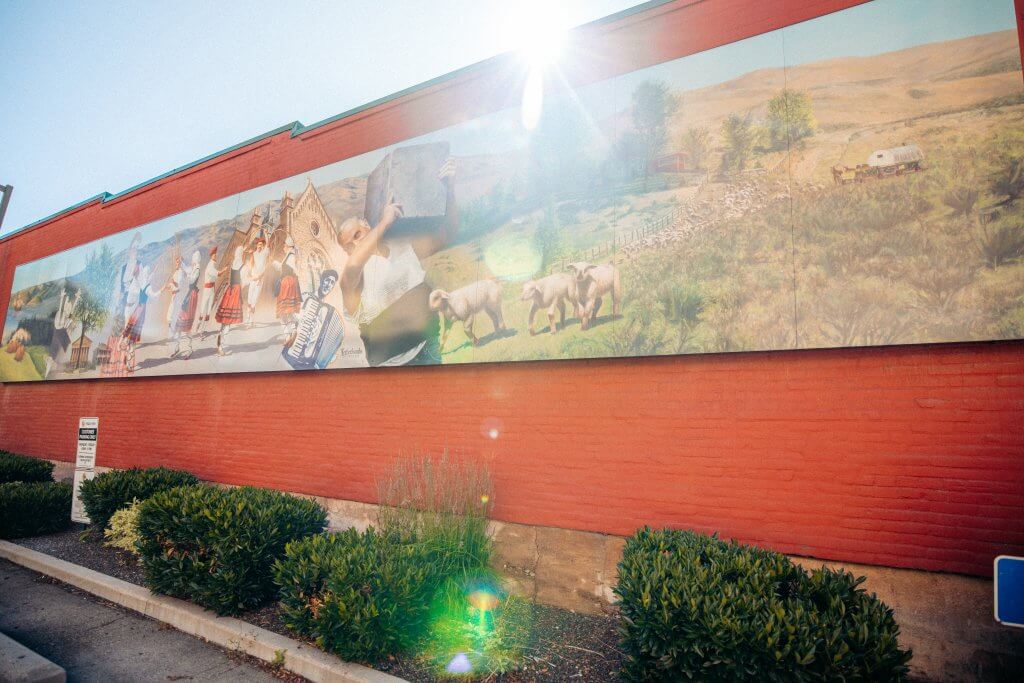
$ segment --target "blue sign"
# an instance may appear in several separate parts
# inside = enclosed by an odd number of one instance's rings
[[[994,572],[995,616],[996,620],[1004,625],[1024,627],[1024,557],[999,556],[995,560]]]

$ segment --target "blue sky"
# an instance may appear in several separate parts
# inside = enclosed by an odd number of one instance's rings
[[[45,100],[6,98],[0,102],[0,174],[11,172],[16,189],[5,233],[103,190],[115,191],[294,119],[309,123],[472,62],[514,44],[517,34],[493,23],[499,18],[514,25],[507,7],[478,2],[462,7],[461,0],[439,1],[430,16],[419,15],[420,3],[386,2],[406,23],[384,21],[384,32],[406,48],[396,55],[381,47],[381,10],[359,0],[346,5],[350,23],[325,31],[326,15],[310,26],[308,14],[296,14],[257,28],[242,18],[215,47],[204,40],[220,37],[203,24],[187,43],[194,49],[176,61],[153,66],[154,54],[168,56],[159,46],[137,55],[152,68],[175,72],[165,81],[137,65],[113,73],[113,78],[96,78],[89,66],[103,45],[117,49],[104,58],[124,62],[132,52],[117,38],[93,39],[91,14],[79,17],[77,35],[91,37],[82,47],[91,58],[74,67],[54,63],[55,56],[30,58],[8,46],[0,47],[0,58],[28,61],[19,71],[0,61],[0,91],[34,93]],[[587,111],[597,119],[626,107],[635,80],[662,78],[681,91],[719,83],[760,68],[798,64],[836,57],[868,55],[1015,27],[1012,0],[876,0],[865,5],[588,87],[578,93]],[[167,239],[174,231],[234,215],[256,204],[279,197],[285,188],[301,191],[307,174],[316,184],[368,172],[384,154],[378,151],[278,182],[151,224],[146,231],[146,241]],[[455,155],[491,152],[522,144],[523,135],[493,135],[496,128],[515,130],[519,112],[502,112],[486,118],[489,125],[467,124],[430,135],[451,141]],[[557,21],[569,26],[629,6],[632,2],[592,0],[562,14]],[[66,267],[49,258],[18,271],[15,289],[47,278]],[[153,25],[154,4],[142,15],[124,11],[114,23],[138,22],[134,32]],[[60,257],[74,274],[92,246],[85,245]],[[47,31],[36,26],[14,39],[28,50]],[[282,56],[269,72],[256,57],[268,50]],[[199,6],[185,5],[190,22],[209,20]],[[77,73],[64,94],[54,79],[70,70]],[[114,250],[126,247],[130,231],[111,238]],[[458,14],[459,7],[479,21],[472,29]],[[166,30],[145,42],[157,46],[167,39]],[[231,54],[233,49],[246,50],[253,61]],[[9,4],[0,9],[0,24],[12,10]],[[36,4],[21,6],[28,15],[38,11]],[[372,65],[362,68],[342,67],[348,62]],[[73,138],[65,129],[79,131],[83,138]],[[310,49],[320,39],[332,44]],[[50,83],[49,103],[42,83]],[[321,7],[328,16],[337,6]],[[473,40],[457,41],[468,32]],[[173,100],[172,112],[162,110]],[[28,69],[40,69],[37,79]],[[181,39],[180,24],[173,37]]]
[[[504,0],[366,0],[283,2],[267,0],[220,0],[215,3],[192,0],[171,3],[52,0],[6,0],[0,4],[0,184],[16,186],[2,232],[7,233],[103,191],[115,192],[294,120],[309,124],[515,47],[545,5],[542,0],[511,3]],[[566,27],[584,23],[638,4],[636,0],[558,0],[554,20]]]

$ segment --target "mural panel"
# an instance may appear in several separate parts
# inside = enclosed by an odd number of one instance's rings
[[[0,380],[15,381],[654,355],[1024,338],[1024,98],[1019,47],[1012,0],[877,0],[822,18],[604,81],[546,101],[524,97],[524,108],[506,110],[232,196],[17,268],[3,333]]]

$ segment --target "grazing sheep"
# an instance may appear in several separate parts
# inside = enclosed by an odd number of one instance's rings
[[[475,346],[479,341],[473,332],[473,322],[476,314],[483,311],[490,317],[496,332],[505,331],[501,308],[502,289],[500,283],[494,280],[482,280],[449,292],[439,289],[432,291],[429,296],[430,309],[438,312],[441,326],[441,337],[440,344],[443,349],[451,324],[456,320],[461,320],[467,335]]]
[[[528,327],[530,335],[535,335],[534,324],[535,313],[542,308],[546,309],[549,322],[549,329],[551,334],[555,334],[558,330],[555,320],[555,314],[556,310],[560,312],[561,320],[561,327],[565,327],[565,305],[567,300],[575,309],[576,305],[576,281],[569,273],[556,273],[536,280],[528,281],[523,284],[522,301],[532,301],[529,314]]]
[[[603,264],[595,265],[584,262],[578,262],[567,265],[576,282],[577,296],[577,313],[581,321],[581,329],[587,330],[591,322],[599,312],[604,296],[610,294],[613,302],[613,315],[618,315],[621,301],[621,287],[618,269],[613,264]]]

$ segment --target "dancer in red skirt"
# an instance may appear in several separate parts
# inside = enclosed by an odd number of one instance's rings
[[[276,300],[276,315],[284,327],[286,339],[295,331],[297,316],[301,308],[302,298],[297,275],[295,271],[296,261],[296,251],[290,233],[285,237],[285,255],[281,262],[275,262],[275,265],[281,272]]]
[[[180,305],[173,329],[172,338],[175,344],[171,357],[181,356],[185,361],[191,356],[192,348],[190,333],[195,319],[199,298],[200,256],[199,252],[195,251],[192,256],[188,270],[182,269],[183,276],[179,279],[187,288]]]
[[[217,337],[217,353],[221,356],[227,355],[223,348],[223,342],[232,325],[240,324],[243,320],[242,281],[241,272],[243,265],[243,246],[237,246],[230,267],[230,277],[228,285],[222,297],[215,317],[217,322],[222,325]]]

